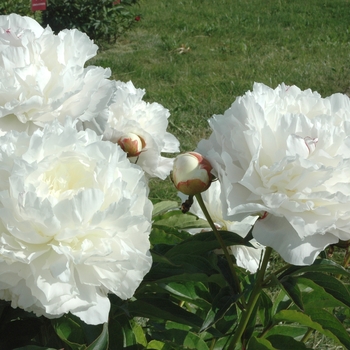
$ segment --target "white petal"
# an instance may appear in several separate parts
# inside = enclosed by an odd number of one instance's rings
[[[333,235],[334,234],[327,233],[320,235],[309,236],[302,239],[297,233],[286,219],[281,217],[276,217],[272,215],[268,215],[265,219],[259,220],[256,223],[253,230],[253,235],[256,240],[263,245],[268,246],[276,250],[286,262],[295,265],[311,265],[321,251],[325,249],[328,245],[333,244],[338,242],[338,238]]]

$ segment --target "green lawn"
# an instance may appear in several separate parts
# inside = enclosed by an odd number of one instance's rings
[[[276,87],[279,83],[294,84],[303,89],[311,88],[326,96],[336,92],[346,92],[350,84],[350,0],[221,0],[217,1],[199,0],[142,0],[132,10],[142,18],[113,45],[100,51],[99,56],[88,63],[112,68],[113,79],[125,81],[132,80],[135,86],[146,90],[145,100],[160,103],[171,111],[169,130],[179,138],[182,151],[193,150],[199,140],[210,135],[206,120],[214,114],[222,114],[238,96],[251,89],[254,81]],[[152,185],[152,199],[176,199],[176,192],[168,181],[162,182],[154,181]],[[181,54],[182,47],[189,51]]]

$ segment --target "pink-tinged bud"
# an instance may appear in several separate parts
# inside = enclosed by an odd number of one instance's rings
[[[172,177],[176,188],[181,192],[187,195],[193,195],[198,194],[208,189],[212,181],[213,177],[211,173],[212,167],[208,160],[204,158],[201,154],[194,152],[186,152],[188,153],[181,154],[175,158]]]
[[[144,143],[142,139],[137,135],[133,133],[127,133],[121,137],[118,141],[119,146],[127,153],[128,157],[134,157],[138,156],[141,152],[144,146]]]

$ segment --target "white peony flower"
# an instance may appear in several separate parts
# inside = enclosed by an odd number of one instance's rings
[[[254,224],[258,216],[249,216],[240,221],[242,222],[225,220],[223,217],[222,205],[220,196],[221,192],[221,187],[219,181],[214,181],[208,189],[201,194],[205,205],[214,223],[219,229],[234,232],[238,234],[242,237],[246,236]],[[252,273],[256,272],[259,266],[260,261],[265,248],[254,239],[249,242],[253,245],[253,247],[249,247],[241,245],[236,245],[228,247],[230,253],[235,256],[237,265],[247,270]],[[202,219],[206,220],[205,216],[200,207],[196,199],[194,197],[194,201],[191,207],[190,212]],[[199,233],[202,229],[191,229],[189,233]],[[187,198],[181,193],[179,193],[179,197],[183,200]]]
[[[179,151],[179,142],[173,135],[166,131],[168,124],[169,111],[157,103],[147,103],[142,100],[145,91],[141,89],[136,89],[131,81],[125,83],[117,81],[117,89],[113,98],[114,103],[110,104],[110,112],[107,126],[104,132],[104,139],[117,143],[126,135],[131,134],[137,135],[140,139],[143,146],[141,153],[136,157],[129,158],[132,162],[136,162],[146,173],[150,177],[158,177],[164,180],[172,169],[173,163],[173,159],[161,156],[161,152],[172,153]]]
[[[222,182],[222,199],[225,217],[236,220],[248,215],[259,213],[262,217],[255,225],[253,234],[257,241],[276,250],[287,262],[297,265],[311,265],[320,251],[330,244],[350,239],[350,144],[349,140],[350,128],[350,101],[346,95],[336,94],[324,99],[317,93],[310,90],[302,91],[295,86],[280,85],[274,90],[262,84],[254,84],[253,90],[238,98],[224,114],[213,116],[209,122],[213,132],[209,139],[200,141],[198,149],[211,163],[214,169],[214,173]]]
[[[148,198],[148,188],[142,169],[130,163],[118,145],[104,141],[91,130],[77,132],[73,122],[67,121],[64,126],[56,121],[52,124],[47,124],[43,130],[36,130],[31,137],[24,133],[10,132],[0,138],[0,228],[0,298],[11,302],[13,307],[19,307],[50,318],[55,318],[70,312],[89,324],[107,323],[110,304],[107,294],[114,293],[123,299],[130,298],[151,266],[149,235],[150,231],[152,206]]]
[[[111,75],[110,70],[91,66],[84,68],[85,62],[97,53],[97,46],[84,34],[77,30],[64,30],[56,36],[48,26],[45,30],[32,18],[12,14],[7,16],[0,16],[0,78],[1,82],[0,91],[0,134],[13,130],[32,132],[57,117],[62,124],[67,115],[87,123],[96,130],[101,132],[108,117],[108,105],[115,88],[113,82],[107,79]]]

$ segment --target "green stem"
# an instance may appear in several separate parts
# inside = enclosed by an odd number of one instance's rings
[[[222,238],[209,213],[207,209],[200,193],[195,195],[196,198],[198,203],[202,210],[218,241],[228,263],[234,280],[234,282],[237,287],[237,293],[240,294],[241,292],[241,288],[240,284],[235,268],[233,264],[232,259],[227,249],[227,247]]]
[[[308,328],[308,331],[306,332],[301,340],[302,343],[303,341],[304,345],[310,337],[313,332],[313,329],[312,328]]]
[[[231,342],[227,350],[234,350],[236,345],[240,340],[245,330],[253,311],[256,304],[259,298],[263,283],[265,273],[271,253],[272,253],[272,248],[266,246],[265,252],[261,266],[257,273],[257,276],[254,287],[250,296],[246,309],[242,311],[242,316]]]
[[[263,285],[266,286],[270,281],[273,277],[274,276],[276,276],[282,272],[286,270],[291,266],[290,264],[286,264],[286,265],[273,272],[263,281]]]

